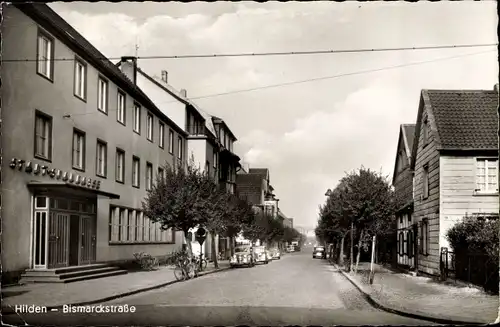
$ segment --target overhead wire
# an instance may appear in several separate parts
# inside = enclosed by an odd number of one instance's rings
[[[496,50],[487,50],[489,51],[484,51],[452,56],[445,57],[422,61],[413,62],[404,64],[383,67],[339,74],[327,76],[312,78],[301,80],[267,85],[258,87],[211,94],[200,96],[190,97],[186,100],[193,100],[210,98],[234,94],[250,92],[254,91],[288,86],[319,81],[339,78],[378,72],[419,65],[455,59],[489,53],[496,52]],[[71,114],[71,116],[76,116],[99,113],[97,111],[75,114]],[[155,102],[156,105],[178,102],[175,100],[168,100],[170,101],[159,102]],[[118,111],[118,108],[113,110],[108,110],[108,112]]]
[[[300,51],[273,52],[237,53],[205,54],[168,55],[137,56],[137,59],[145,60],[154,59],[183,59],[206,58],[237,57],[249,57],[272,56],[287,56],[308,55],[331,54],[351,53],[384,52],[406,51],[425,50],[450,49],[470,48],[487,47],[498,46],[498,43],[483,43],[481,44],[471,44],[451,45],[429,46],[406,47],[384,48],[370,48],[358,49],[322,50]],[[2,63],[15,62],[28,62],[37,61],[37,59],[24,58],[8,59],[2,59]],[[95,59],[102,60],[120,60],[122,57],[103,57]],[[76,59],[74,58],[54,58],[53,61],[73,61]]]

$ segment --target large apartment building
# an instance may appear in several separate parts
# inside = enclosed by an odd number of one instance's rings
[[[123,73],[153,101],[164,114],[168,114],[177,125],[182,127],[186,134],[187,152],[186,160],[213,177],[220,187],[231,193],[235,193],[236,177],[236,171],[240,167],[239,162],[240,158],[234,153],[233,146],[237,139],[223,119],[208,114],[195,103],[187,98],[187,92],[184,88],[179,91],[169,84],[167,71],[161,71],[161,75],[149,74],[138,66],[136,58],[132,57],[123,57],[121,61],[117,66],[121,69]],[[208,235],[203,247],[196,241],[195,234],[197,228],[193,228],[184,242],[190,242],[194,254],[198,255],[201,251],[208,259],[212,259],[212,234]],[[226,253],[230,242],[221,235],[215,235],[216,251]]]
[[[164,231],[142,214],[141,203],[157,174],[162,174],[161,166],[167,163],[186,162],[187,133],[170,119],[123,73],[74,29],[45,4],[23,3],[4,7],[2,27],[2,103],[3,125],[2,146],[3,150],[2,173],[2,273],[4,281],[18,278],[23,271],[87,265],[102,262],[120,262],[133,259],[133,252],[147,252],[155,256],[163,255],[178,247],[182,240],[179,232]]]

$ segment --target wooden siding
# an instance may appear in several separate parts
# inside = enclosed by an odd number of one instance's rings
[[[453,225],[462,220],[465,215],[471,215],[474,213],[499,213],[499,207],[498,194],[494,195],[475,195],[476,183],[476,157],[445,156],[441,156],[440,161],[441,188],[440,193],[440,247],[450,247],[446,237],[446,233]]]
[[[395,166],[396,174],[393,183],[398,205],[403,205],[407,204],[412,200],[413,196],[413,176],[412,172],[410,168],[410,163],[408,155],[406,151],[402,137],[400,137],[399,142]],[[401,159],[398,158],[401,156]]]
[[[420,130],[419,139],[414,141],[419,143],[416,156],[414,175],[414,211],[413,215],[415,222],[420,224],[424,218],[428,218],[428,254],[418,254],[418,270],[428,274],[439,275],[439,204],[439,194],[440,173],[439,166],[440,162],[435,140],[435,131],[431,129],[429,136],[429,141],[427,145],[423,145],[423,124],[420,124]],[[423,172],[425,164],[429,165],[428,177],[429,181],[429,195],[425,200],[423,197]],[[422,117],[422,123],[426,118],[432,119],[426,114],[424,106],[424,111]],[[420,236],[418,242],[421,243]],[[430,122],[429,126],[434,125]]]

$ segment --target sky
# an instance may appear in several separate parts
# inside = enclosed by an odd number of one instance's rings
[[[415,123],[421,89],[491,89],[498,80],[498,64],[496,47],[328,54],[312,55],[202,58],[180,59],[139,59],[139,66],[151,75],[160,75],[162,70],[169,71],[169,82],[175,89],[187,89],[187,95],[205,111],[224,119],[238,139],[233,147],[245,166],[270,169],[270,179],[284,214],[294,218],[294,225],[313,230],[318,218],[318,206],[324,203],[326,189],[333,188],[346,173],[364,166],[392,178],[400,123]],[[243,2],[189,3],[125,2],[115,3],[57,2],[49,5],[105,55],[112,58],[136,54],[136,43],[138,56],[164,56],[179,55],[391,48],[496,43],[498,21],[495,1],[468,2],[369,2],[322,2]],[[278,87],[261,88],[277,84],[288,84]],[[252,91],[234,92],[259,88]]]

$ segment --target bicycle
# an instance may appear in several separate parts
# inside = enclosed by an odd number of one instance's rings
[[[136,260],[140,265],[142,269],[145,269],[150,271],[159,268],[159,263],[158,259],[145,252],[138,252],[140,253],[135,253],[133,254]]]
[[[175,275],[176,280],[180,281],[189,279],[194,278],[197,274],[197,269],[190,258],[184,253],[178,253],[175,260],[174,277]]]
[[[208,262],[203,256],[201,259],[197,256],[195,256],[192,261],[197,267],[199,271],[203,271],[207,268]],[[200,263],[200,259],[201,261],[201,266]]]

